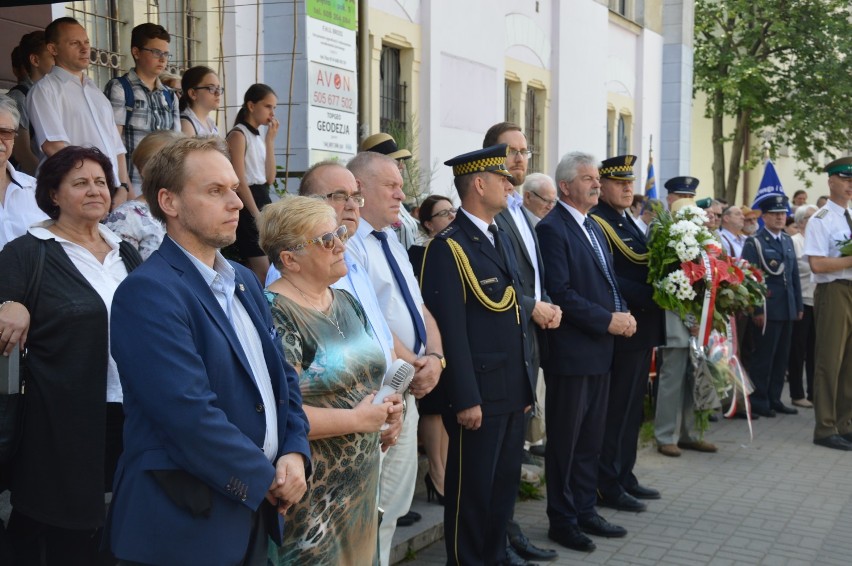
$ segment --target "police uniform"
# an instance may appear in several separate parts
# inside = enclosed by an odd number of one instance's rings
[[[630,338],[616,336],[607,408],[606,426],[599,464],[598,483],[598,495],[602,504],[624,510],[640,511],[645,509],[645,505],[634,498],[659,499],[659,492],[640,486],[633,472],[640,426],[643,420],[644,397],[647,386],[653,348],[665,342],[664,311],[657,306],[653,299],[653,288],[648,282],[648,253],[646,237],[627,211],[619,212],[606,202],[601,202],[589,212],[602,229],[613,258],[615,276],[620,290],[636,320],[637,332]],[[634,181],[633,164],[636,158],[632,154],[610,158],[601,163],[600,177],[621,181]]]
[[[693,391],[694,379],[693,371],[689,359],[689,331],[678,314],[671,311],[665,311],[666,345],[658,349],[659,360],[657,386],[657,397],[655,421],[655,439],[658,445],[658,451],[667,456],[680,456],[679,447],[713,452],[717,449],[711,444],[698,439],[693,434],[695,420]],[[665,187],[670,194],[676,194],[689,198],[695,195],[699,180],[689,176],[673,177],[665,183]]]
[[[816,339],[814,387],[814,399],[815,419],[814,443],[836,449],[852,451],[852,369],[852,267],[812,275],[816,286],[814,297],[814,310]],[[848,239],[852,233],[852,222],[850,210],[830,199],[809,221],[805,235],[805,245],[804,254],[810,258],[839,258],[841,254],[836,241]],[[852,157],[845,157],[829,163],[825,170],[829,176],[839,176],[838,180],[852,178]]]
[[[754,329],[754,347],[748,367],[749,375],[754,387],[750,400],[754,413],[761,416],[775,416],[776,412],[787,414],[796,414],[798,410],[783,405],[781,398],[789,356],[789,348],[793,323],[803,311],[803,307],[797,259],[792,240],[783,230],[776,236],[764,226],[755,235],[748,238],[743,247],[742,257],[762,270],[768,289],[765,305],[756,307],[754,313],[765,316],[765,328]],[[761,213],[789,212],[787,196],[777,195],[765,199],[760,203]]]
[[[441,332],[447,365],[437,388],[447,401],[443,416],[449,439],[445,484],[444,527],[448,564],[496,564],[505,561],[506,527],[519,486],[524,430],[524,409],[533,402],[533,382],[524,329],[525,313],[519,302],[522,293],[517,282],[517,266],[509,239],[492,223],[491,233],[486,220],[474,217],[462,207],[453,223],[430,242],[424,255],[422,278],[422,295]],[[446,162],[457,176],[486,171],[510,176],[505,167],[506,145],[502,144],[460,156]],[[457,412],[477,406],[482,407],[482,426],[477,430],[464,429],[457,421]]]

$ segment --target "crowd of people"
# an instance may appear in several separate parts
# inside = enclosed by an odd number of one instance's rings
[[[457,194],[428,196],[412,214],[404,206],[407,151],[385,132],[368,137],[350,162],[322,161],[307,169],[295,194],[272,202],[270,185],[275,181],[276,94],[264,83],[250,86],[232,129],[222,136],[211,117],[224,93],[215,72],[204,66],[186,70],[178,89],[164,84],[170,34],[156,23],[137,26],[130,37],[134,68],[99,89],[86,75],[90,49],[86,30],[74,19],[58,18],[43,31],[26,34],[16,51],[22,81],[0,103],[0,349],[24,348],[25,405],[18,450],[0,469],[0,487],[11,490],[12,513],[0,539],[0,561],[26,565],[157,564],[389,564],[394,529],[421,519],[411,508],[421,446],[428,460],[427,497],[444,507],[444,535],[448,564],[522,564],[556,559],[557,550],[534,547],[512,518],[527,449],[545,457],[548,539],[570,550],[591,552],[595,537],[624,537],[627,531],[600,516],[598,505],[639,513],[665,493],[641,483],[633,471],[654,352],[657,368],[654,428],[659,453],[676,458],[684,449],[712,453],[718,448],[695,432],[689,340],[698,325],[656,305],[648,275],[648,238],[661,203],[634,195],[636,156],[622,155],[602,160],[578,150],[561,156],[553,176],[528,172],[530,149],[521,127],[502,121],[484,133],[482,147],[449,159]],[[852,262],[840,249],[852,236],[852,156],[827,165],[829,194],[823,206],[808,205],[804,192],[765,198],[757,211],[713,200],[695,201],[698,178],[679,176],[665,182],[668,209],[701,205],[724,253],[759,266],[769,288],[765,303],[738,317],[736,344],[754,387],[748,419],[798,413],[781,401],[786,378],[794,407],[815,409],[815,444],[851,451]],[[375,398],[398,359],[412,365],[413,379],[405,390]],[[227,260],[221,250],[231,245],[241,261]]]

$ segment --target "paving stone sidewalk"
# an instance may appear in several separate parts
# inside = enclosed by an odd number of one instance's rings
[[[636,470],[641,483],[661,490],[662,500],[648,502],[648,512],[637,514],[601,508],[600,513],[610,521],[628,529],[628,536],[619,540],[594,537],[598,549],[588,555],[560,547],[548,540],[545,501],[518,502],[515,516],[536,546],[559,549],[559,559],[549,564],[669,565],[852,565],[852,454],[812,445],[813,410],[800,409],[800,415],[762,418],[754,422],[754,441],[750,441],[745,420],[730,420],[712,424],[706,438],[719,446],[719,453],[709,454],[685,451],[679,459],[662,456],[651,445],[641,449]],[[447,563],[442,539],[417,553],[410,564],[434,565]]]

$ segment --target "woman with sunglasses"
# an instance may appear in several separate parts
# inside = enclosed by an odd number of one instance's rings
[[[370,324],[359,302],[348,292],[329,287],[347,273],[344,254],[347,227],[338,225],[335,210],[318,198],[292,196],[264,207],[259,219],[260,244],[282,276],[269,286],[266,294],[286,358],[299,374],[303,405],[309,421],[313,471],[310,487],[301,502],[286,512],[284,540],[277,557],[277,564],[375,564],[377,560],[377,493],[379,473],[380,428],[395,422],[402,416],[401,397],[395,394],[379,404],[373,404],[374,392],[379,388],[386,366],[384,354],[372,337]]]
[[[182,132],[188,137],[215,136],[219,135],[219,130],[210,114],[219,108],[221,97],[224,93],[216,73],[207,66],[197,66],[189,69],[183,74],[181,81],[182,94],[179,101],[181,125]]]
[[[424,479],[426,486],[428,502],[435,499],[438,504],[444,505],[444,477],[449,439],[441,417],[442,404],[433,396],[427,395],[418,401],[419,419],[418,432],[429,462],[429,469]],[[413,245],[408,250],[409,258],[414,268],[415,275],[420,278],[424,254],[429,241],[448,226],[455,218],[457,210],[448,197],[440,195],[431,195],[424,200],[419,211],[420,226],[429,239],[422,245]]]
[[[236,245],[238,252],[249,268],[253,270],[262,283],[265,279],[271,263],[258,245],[258,233],[256,222],[262,208],[271,202],[269,191],[276,175],[275,141],[279,124],[275,116],[277,98],[273,90],[267,85],[259,83],[249,87],[244,96],[244,102],[236,117],[234,126],[226,138],[234,169],[239,179],[237,192],[244,205],[239,214],[239,222],[236,234]]]

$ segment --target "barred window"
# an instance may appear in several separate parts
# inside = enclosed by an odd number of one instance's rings
[[[167,67],[167,71],[173,74],[182,75],[185,70],[195,65],[200,52],[200,40],[194,38],[199,27],[200,18],[193,10],[193,0],[148,0],[148,20],[157,23],[165,28],[171,36],[169,50],[173,56]]]
[[[125,23],[119,19],[117,0],[80,0],[66,3],[67,15],[75,19],[86,29],[91,45],[89,77],[102,88],[117,73],[122,66],[119,37],[119,24]]]
[[[545,98],[544,91],[530,87],[527,90],[525,113],[525,127],[528,146],[531,151],[528,168],[530,172],[540,172],[542,168],[542,161],[541,148],[543,147],[542,132],[542,121],[543,107]]]
[[[616,155],[624,155],[629,153],[629,143],[628,118],[621,114],[618,119],[618,125],[617,142],[618,146]]]
[[[389,46],[383,46],[380,63],[380,128],[381,132],[396,131],[406,131],[406,92],[407,84],[401,80],[400,61],[400,50]]]

